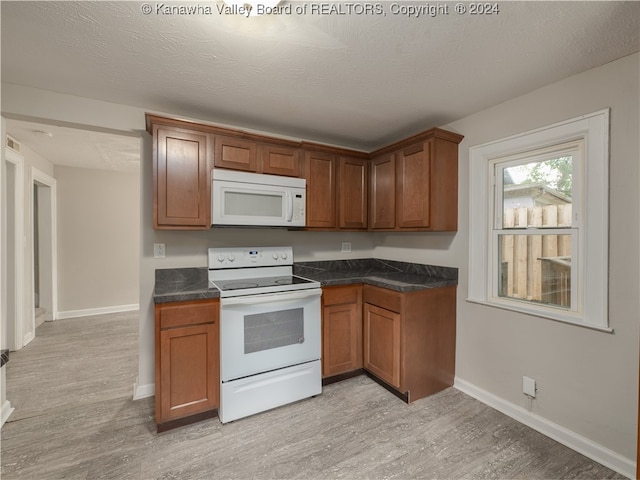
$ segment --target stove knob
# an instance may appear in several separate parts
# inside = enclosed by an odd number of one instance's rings
[[[288,256],[286,252],[283,252],[282,255],[281,254],[283,260],[286,260]]]
[[[222,263],[224,261],[225,257],[222,255],[218,255],[217,260]]]
[[[279,254],[277,253],[273,253],[272,257],[273,257],[274,260],[277,260],[279,258]]]
[[[230,255],[227,257],[230,262],[234,262],[235,261],[235,257],[234,255]]]

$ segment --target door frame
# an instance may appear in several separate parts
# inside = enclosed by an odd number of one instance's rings
[[[20,350],[24,345],[23,330],[24,330],[25,298],[24,266],[25,262],[24,241],[24,205],[25,201],[24,192],[24,159],[20,154],[9,148],[5,148],[5,162],[11,163],[14,167],[13,182],[14,180],[14,196],[13,200],[14,206],[14,259],[12,277],[15,282],[15,319],[8,320],[13,322],[14,338],[10,339],[11,344],[7,347],[14,350]],[[10,205],[5,205],[6,209],[10,208]],[[5,182],[9,180],[7,175]]]
[[[35,248],[34,225],[33,219],[36,206],[33,201],[35,188],[37,183],[41,184],[51,189],[50,216],[51,214],[51,243],[50,248],[52,277],[51,281],[52,295],[52,320],[56,320],[58,314],[57,297],[57,220],[56,214],[57,210],[56,202],[57,196],[57,188],[55,179],[35,167],[31,167],[31,176],[29,184],[30,192],[30,226],[31,232],[30,253],[32,270],[35,265],[35,261],[34,248]],[[31,289],[32,301],[30,306],[31,316],[31,332],[27,333],[24,343],[25,345],[35,338],[35,316],[36,312],[33,300],[33,296],[35,291],[35,277],[32,271],[31,278]]]

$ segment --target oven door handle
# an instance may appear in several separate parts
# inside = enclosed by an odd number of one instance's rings
[[[321,296],[322,292],[321,288],[311,289],[296,291],[285,292],[270,294],[264,294],[244,296],[221,298],[221,306],[234,305],[239,305],[260,304],[285,301],[298,300],[317,296]]]

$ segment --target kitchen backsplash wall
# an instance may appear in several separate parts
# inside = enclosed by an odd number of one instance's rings
[[[154,243],[165,243],[166,259],[154,259],[157,268],[195,267],[207,265],[207,249],[211,247],[266,246],[292,245],[295,261],[304,261],[367,258],[373,255],[375,237],[365,232],[326,232],[292,231],[282,229],[258,228],[214,228],[208,231],[154,231]],[[341,253],[343,242],[350,242],[351,252]]]

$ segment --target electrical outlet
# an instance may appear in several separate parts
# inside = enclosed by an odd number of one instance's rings
[[[351,251],[351,242],[342,242],[341,249],[341,253],[350,253]]]
[[[534,379],[524,376],[523,377],[523,393],[528,396],[535,399],[537,390],[536,386],[536,382]]]
[[[165,244],[163,243],[154,243],[154,258],[165,258]]]

